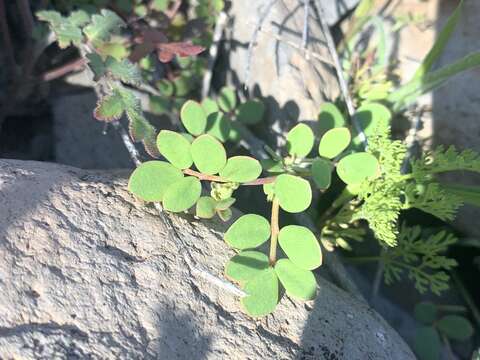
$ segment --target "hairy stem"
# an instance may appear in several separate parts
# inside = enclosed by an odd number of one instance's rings
[[[271,238],[269,258],[269,262],[271,266],[275,265],[276,261],[277,243],[278,239],[279,227],[279,202],[277,198],[274,198],[272,202],[271,223]]]

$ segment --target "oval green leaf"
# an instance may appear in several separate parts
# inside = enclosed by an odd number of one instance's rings
[[[163,205],[165,210],[173,212],[180,212],[185,211],[192,207],[197,202],[200,197],[201,193],[201,184],[199,180],[195,177],[184,177],[169,187],[166,192],[163,201]]]
[[[265,316],[274,311],[279,301],[279,288],[278,279],[273,268],[269,268],[260,274],[246,283],[243,289],[248,295],[242,298],[241,302],[247,314],[253,317],[260,317]]]
[[[180,113],[180,117],[183,125],[188,132],[193,135],[198,136],[204,133],[207,123],[207,116],[202,106],[197,102],[189,100],[182,106]]]
[[[278,199],[281,208],[286,211],[292,213],[297,213],[306,210],[310,205],[312,198],[312,191],[309,182],[300,177],[288,174],[283,174],[278,176],[275,182],[275,195]]]
[[[359,152],[347,156],[341,159],[337,165],[337,172],[341,180],[348,184],[358,184],[369,178],[375,177],[379,171],[379,164],[377,159],[371,154],[364,152]]]
[[[231,123],[227,116],[220,112],[214,112],[209,114],[207,118],[207,122],[206,133],[213,136],[222,142],[224,142],[228,140],[230,136],[231,127]]]
[[[203,99],[201,104],[204,109],[207,116],[211,114],[219,111],[219,108],[217,104],[213,99],[209,98],[204,98],[206,99]]]
[[[143,163],[135,169],[129,179],[128,188],[135,196],[145,201],[162,201],[167,190],[170,186],[179,181],[183,178],[183,173],[178,169],[169,163],[162,161],[149,161]]]
[[[196,216],[200,218],[206,219],[210,219],[214,217],[216,212],[216,200],[211,197],[208,196],[204,196],[199,198],[196,204]]]
[[[287,259],[279,259],[275,266],[275,273],[277,274],[278,278],[285,289],[288,295],[301,300],[311,300],[315,298],[316,294],[316,289],[317,283],[314,275],[311,271],[302,269],[298,267],[291,261]]]
[[[234,89],[229,87],[225,87],[221,89],[217,102],[221,110],[228,113],[234,110],[236,106],[236,94]]]
[[[259,275],[269,267],[269,261],[268,257],[264,254],[260,252],[256,251],[243,251],[235,256],[226,264],[225,271],[226,276],[231,279],[240,283],[250,280]]]
[[[224,237],[226,242],[231,246],[237,249],[244,249],[255,248],[267,241],[270,235],[270,226],[269,221],[262,216],[255,214],[248,214],[242,216],[234,222],[226,232]]]
[[[424,324],[429,325],[433,323],[436,320],[437,316],[437,309],[436,305],[430,302],[427,301],[416,304],[414,310],[414,316],[416,320]]]
[[[228,159],[225,167],[220,171],[219,175],[226,180],[239,183],[252,181],[256,179],[261,175],[262,169],[261,165],[259,161],[253,158],[246,156],[236,156]]]
[[[176,132],[167,130],[162,130],[157,137],[157,146],[160,152],[171,164],[180,169],[190,168],[193,162],[190,151],[191,144],[184,136]]]
[[[292,128],[287,135],[287,149],[290,155],[293,155],[299,157],[303,157],[307,156],[310,152],[313,146],[314,142],[314,136],[313,132],[310,127],[305,124],[301,123]]]
[[[248,125],[253,125],[259,123],[262,119],[264,115],[265,110],[265,106],[261,101],[257,100],[249,100],[239,106],[237,116],[237,121],[243,124]]]
[[[413,347],[418,358],[422,360],[437,360],[440,358],[441,344],[440,338],[438,333],[436,329],[430,326],[426,326],[418,329],[415,332],[414,342]]]
[[[344,151],[349,145],[351,140],[351,136],[350,132],[347,128],[342,127],[338,128],[335,128],[328,131],[324,134],[320,141],[319,150],[319,155],[326,158],[330,159],[334,158]]]
[[[386,127],[390,126],[390,121],[392,116],[390,110],[382,104],[371,102],[373,103],[366,103],[361,106],[357,110],[355,117],[358,125],[363,131],[367,139],[371,136],[375,135],[377,128],[383,129]],[[354,138],[353,143],[358,146],[361,142],[357,134]]]
[[[288,225],[281,229],[278,236],[279,243],[282,249],[291,261],[297,266],[306,270],[312,270],[318,267],[322,264],[322,252],[318,241],[313,233],[306,227],[294,225]]]
[[[439,330],[449,338],[454,340],[463,341],[468,339],[472,336],[474,331],[472,326],[470,322],[464,317],[456,315],[448,315],[443,317],[438,321],[437,326]]]
[[[331,176],[333,169],[333,164],[329,160],[318,158],[313,161],[311,169],[312,175],[313,180],[319,189],[326,189],[330,187],[331,181]]]
[[[338,127],[342,127],[346,125],[346,122],[344,117],[340,111],[335,104],[331,103],[324,103],[320,109],[320,113],[318,118],[319,124],[319,130],[320,134],[324,134],[328,130]]]
[[[195,139],[191,146],[191,154],[195,165],[200,172],[204,174],[211,175],[218,173],[219,171],[223,169],[226,163],[226,152],[222,144],[216,139],[213,136],[206,134]]]

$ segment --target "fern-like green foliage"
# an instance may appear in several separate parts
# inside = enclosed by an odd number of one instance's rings
[[[385,265],[385,283],[390,284],[396,281],[400,281],[405,275],[414,282],[415,287],[421,294],[429,290],[438,295],[443,291],[448,289],[448,284],[449,276],[446,272],[457,265],[456,261],[445,256],[444,254],[449,246],[457,242],[455,236],[445,231],[441,231],[426,237],[422,232],[420,226],[408,227],[402,223],[399,233],[397,247],[385,250],[382,256],[382,260]]]
[[[433,174],[451,171],[467,171],[480,172],[480,154],[470,149],[462,151],[458,151],[453,145],[446,149],[442,146],[438,146],[435,150],[427,152],[422,158],[412,161],[412,173],[416,179],[421,180],[430,178]]]

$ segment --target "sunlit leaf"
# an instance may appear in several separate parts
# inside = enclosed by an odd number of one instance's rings
[[[347,128],[341,127],[329,130],[322,136],[319,147],[319,152],[320,156],[330,159],[332,159],[339,155],[347,148],[350,143],[351,137],[350,132]]]
[[[312,198],[312,191],[309,182],[300,177],[288,174],[283,174],[278,176],[275,182],[275,195],[278,199],[281,208],[286,211],[292,213],[297,213],[306,210],[310,205]]]
[[[274,311],[279,300],[279,288],[278,279],[273,269],[269,268],[259,275],[247,282],[243,289],[249,295],[242,298],[241,302],[247,314],[253,317],[262,317]]]
[[[113,91],[113,93],[102,98],[98,102],[96,107],[94,111],[94,117],[98,120],[109,122],[111,121],[120,119],[124,111],[124,107],[123,100],[121,94],[117,91]]]
[[[229,278],[240,283],[250,280],[259,275],[269,267],[269,261],[268,257],[264,254],[260,252],[256,251],[242,251],[231,259],[226,265],[225,270],[225,275]]]
[[[347,124],[345,118],[337,107],[332,103],[325,103],[321,105],[318,121],[319,131],[322,136],[326,131],[327,131],[333,128],[339,127],[343,127]]]
[[[212,175],[216,174],[223,169],[226,163],[226,153],[225,149],[221,143],[211,135],[205,134],[195,139],[191,146],[191,152],[194,164],[200,172],[208,175]]]
[[[379,164],[377,159],[371,154],[364,152],[359,152],[347,156],[341,159],[337,165],[337,172],[341,180],[348,184],[358,184],[369,178],[375,177],[379,171]]]
[[[165,210],[173,212],[180,212],[185,211],[192,207],[197,202],[201,195],[201,184],[199,180],[195,177],[184,177],[170,186],[165,194],[163,201],[163,205]]]
[[[279,243],[282,249],[291,261],[297,266],[306,270],[312,270],[318,267],[322,264],[322,255],[319,243],[314,234],[306,227],[294,225],[289,225],[282,228],[279,233],[278,238]]]
[[[229,139],[231,128],[231,124],[229,119],[223,113],[219,112],[213,112],[208,115],[207,120],[206,133],[213,136],[219,140],[223,142],[227,141]]]
[[[231,246],[237,249],[248,249],[257,247],[267,241],[270,235],[270,225],[267,219],[257,214],[248,214],[242,216],[234,222],[226,232],[224,237],[226,242]]]
[[[285,259],[281,259],[276,262],[274,270],[288,295],[301,300],[311,300],[315,298],[317,285],[315,277],[311,271],[302,269],[295,265],[291,260]]]
[[[184,178],[182,172],[167,162],[159,161],[149,161],[143,163],[138,167],[134,171],[130,177],[129,181],[128,188],[135,196],[145,201],[162,201],[166,192],[170,187],[170,186]]]
[[[298,124],[288,132],[287,137],[287,149],[290,155],[294,155],[298,157],[303,157],[307,156],[313,147],[314,141],[314,136],[313,132],[310,127],[304,124]]]
[[[221,110],[228,113],[234,110],[236,106],[236,94],[234,89],[229,87],[225,87],[221,89],[217,102]]]
[[[188,132],[193,135],[198,136],[204,133],[207,123],[207,116],[202,106],[197,102],[190,100],[188,100],[182,107],[180,114],[180,117],[183,124]]]
[[[190,168],[193,162],[190,150],[191,146],[190,142],[186,138],[180,134],[176,132],[167,130],[162,130],[158,135],[156,142],[160,153],[173,165],[178,168],[183,169]]]
[[[216,212],[216,200],[211,197],[207,196],[204,196],[199,198],[196,204],[196,216],[200,218],[206,219],[210,219],[213,218]]]
[[[217,102],[210,98],[206,98],[202,100],[201,104],[204,109],[207,116],[213,113],[219,112],[220,109],[219,108]]]
[[[229,181],[234,182],[239,182],[239,183],[252,181],[256,179],[260,176],[262,169],[261,165],[258,160],[247,156],[236,156],[228,159],[225,167],[220,171],[219,175],[223,178]]]

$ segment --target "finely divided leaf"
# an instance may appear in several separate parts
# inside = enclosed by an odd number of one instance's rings
[[[83,31],[90,41],[95,42],[99,41],[104,42],[109,40],[112,34],[116,33],[119,29],[125,25],[124,21],[116,14],[112,11],[106,9],[102,9],[100,14],[96,14],[92,16],[91,23],[83,29]]]

